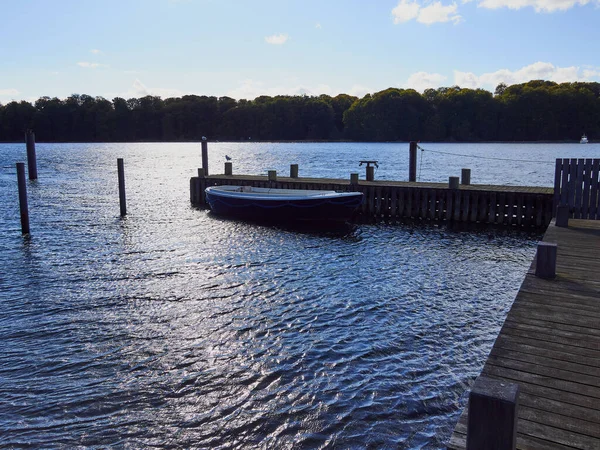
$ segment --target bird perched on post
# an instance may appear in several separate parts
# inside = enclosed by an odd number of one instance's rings
[[[225,158],[228,162],[229,161],[232,159],[230,156],[226,155],[225,154]]]

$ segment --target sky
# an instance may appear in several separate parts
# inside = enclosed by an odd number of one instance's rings
[[[482,88],[493,92],[498,83],[515,84],[539,78],[559,82],[600,81],[600,0],[170,0],[0,0],[0,104],[16,100],[34,101],[43,96],[65,98],[73,94],[129,98],[155,94],[164,98],[193,94],[252,99],[260,95],[311,95],[348,93],[359,97],[391,87],[423,89],[457,85],[464,88]]]

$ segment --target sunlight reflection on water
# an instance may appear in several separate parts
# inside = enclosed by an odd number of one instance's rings
[[[0,267],[0,391],[5,405],[0,413],[0,446],[89,446],[257,448],[323,447],[442,447],[464,404],[464,392],[478,373],[533,256],[538,235],[507,231],[458,232],[428,225],[363,225],[328,231],[297,230],[222,220],[189,205],[189,178],[198,162],[198,149],[193,144],[43,144],[38,146],[40,180],[29,184],[32,237],[26,241],[20,237],[12,162],[23,156],[21,146],[1,145],[0,184]],[[287,165],[287,154],[304,159],[303,146],[274,144],[246,146],[215,144],[214,159],[225,149],[240,167],[256,174],[269,164]],[[366,144],[314,144],[300,169],[317,167],[334,148],[340,162],[356,158]],[[119,219],[115,157],[125,157],[129,215]],[[314,175],[338,176],[332,167]]]

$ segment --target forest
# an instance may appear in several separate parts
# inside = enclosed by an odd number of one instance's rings
[[[229,97],[186,95],[181,97],[164,99],[154,96],[126,99],[118,97],[110,101],[105,98],[74,94],[65,99],[42,97],[32,104],[25,101],[0,104],[0,142],[22,142],[27,129],[35,130],[37,142],[122,142],[199,141],[204,135],[210,140],[257,141],[302,140],[361,141],[408,141],[413,140],[437,142],[520,141],[576,141],[585,133],[593,139],[600,134],[600,83],[592,82],[559,83],[535,80],[522,84],[498,85],[494,93],[481,89],[469,89],[456,86],[424,90],[423,95],[412,89],[391,88],[359,98],[344,94],[334,96],[261,96],[251,100],[236,100]]]

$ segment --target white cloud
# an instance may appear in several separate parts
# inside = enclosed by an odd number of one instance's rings
[[[135,79],[131,89],[123,95],[128,97],[134,97],[138,98],[150,95],[154,96],[158,96],[162,98],[180,97],[180,96],[184,95],[180,90],[173,88],[167,88],[155,87],[149,88],[144,85],[139,79]]]
[[[420,9],[417,19],[418,22],[428,25],[435,23],[442,23],[452,21],[455,25],[461,21],[461,16],[457,14],[457,4],[453,3],[450,5],[444,6],[438,1]]]
[[[396,24],[408,21],[414,19],[418,16],[420,5],[413,1],[401,0],[396,7],[392,9],[392,14],[394,18],[394,23]]]
[[[277,45],[283,45],[289,38],[287,34],[276,34],[278,35],[273,35],[265,37],[265,41],[270,44]]]
[[[400,0],[397,6],[392,9],[393,20],[395,24],[406,22],[415,19],[420,23],[428,25],[435,23],[453,22],[455,25],[461,21],[461,17],[458,13],[458,5],[454,2],[448,5],[444,5],[439,1],[434,2],[424,6],[416,1],[408,0]]]
[[[350,95],[362,98],[363,97],[368,93],[373,92],[373,90],[365,86],[357,84],[354,84],[346,93]]]
[[[516,10],[527,7],[533,7],[538,12],[544,12],[565,11],[577,5],[587,5],[591,0],[481,0],[478,4],[479,7],[491,9],[506,8]]]
[[[403,85],[407,88],[412,88],[422,93],[425,89],[432,88],[437,88],[442,86],[447,77],[441,74],[436,73],[418,72],[409,76],[408,81]]]
[[[97,68],[104,67],[108,67],[107,65],[98,63],[86,62],[78,62],[77,65],[81,67],[94,69]]]
[[[101,54],[102,52],[101,50],[97,49],[93,49],[89,51],[93,54]]]
[[[320,29],[322,29],[322,25],[318,22],[315,24],[315,28]]]
[[[494,72],[490,72],[477,75],[471,72],[454,71],[454,83],[462,87],[477,88],[484,88],[492,90],[499,84],[503,82],[509,85],[527,82],[531,80],[547,80],[559,83],[568,82],[585,81],[589,81],[600,76],[600,70],[594,69],[587,69],[581,70],[578,66],[559,67],[547,62],[536,62],[532,64],[513,71],[506,69],[501,69]]]
[[[15,96],[19,94],[19,91],[16,89],[0,89],[0,96]]]

